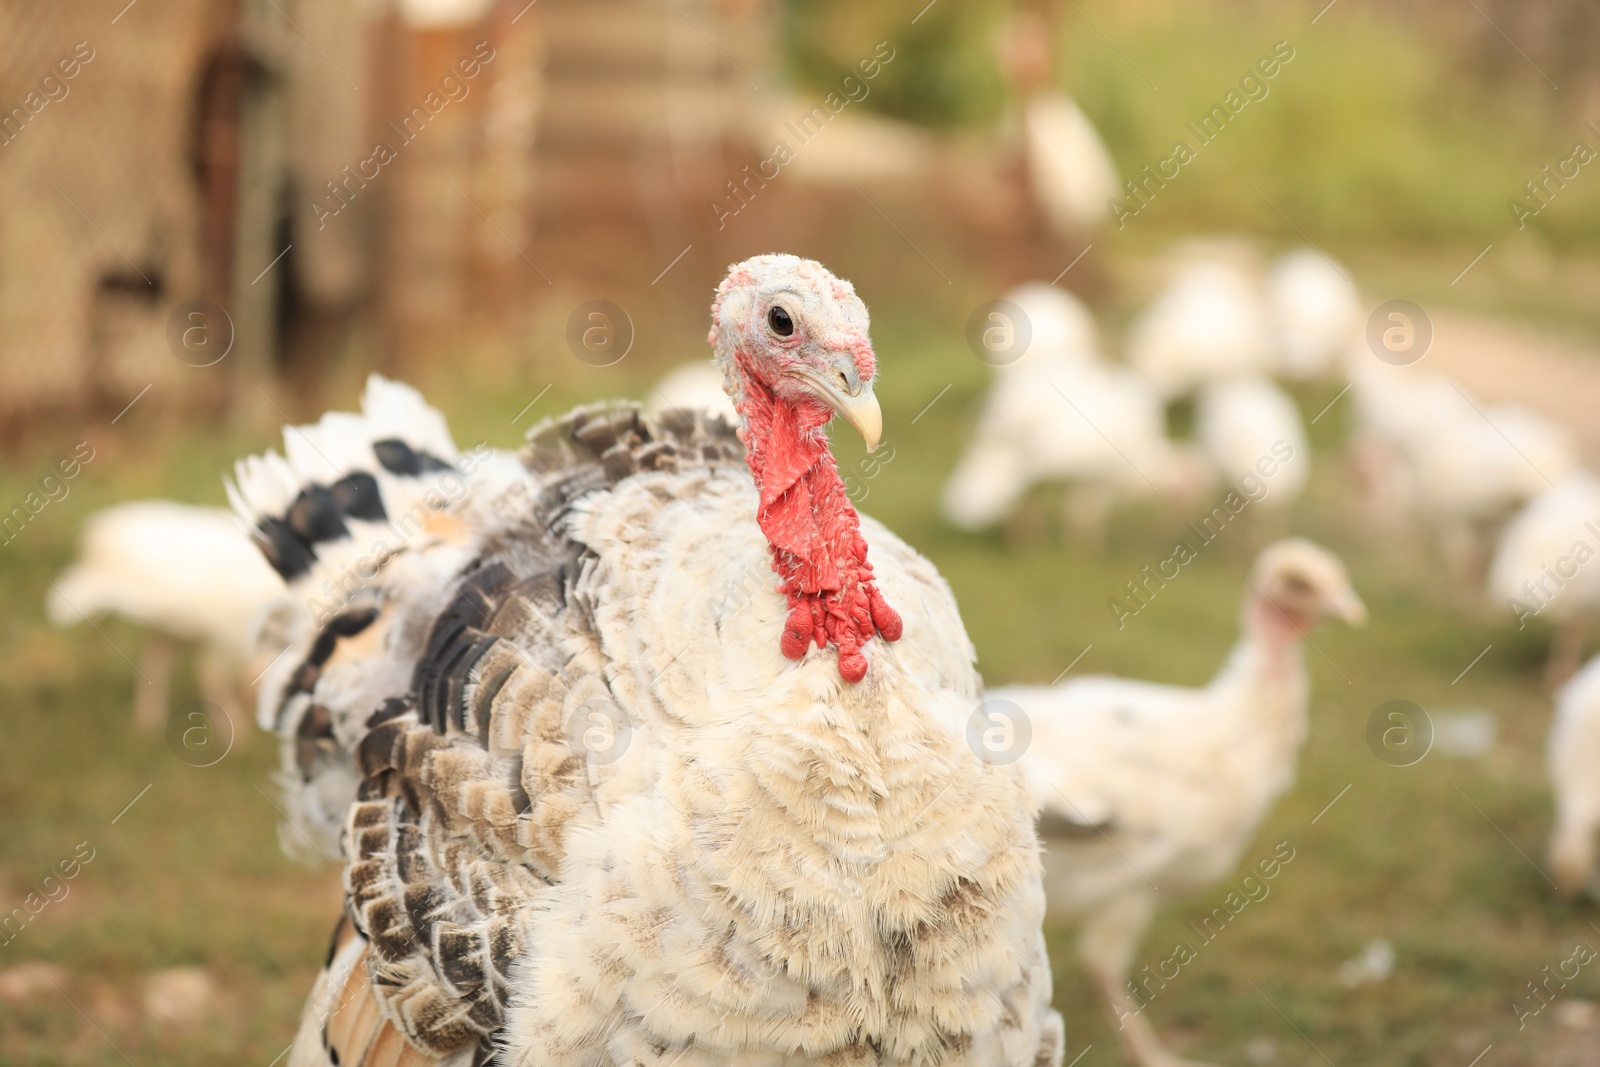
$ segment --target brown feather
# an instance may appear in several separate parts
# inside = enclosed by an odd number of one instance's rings
[[[369,969],[369,950],[364,949],[339,993],[333,1000],[334,1010],[327,1022],[324,1039],[331,1061],[343,1067],[434,1067],[443,1061],[438,1055],[420,1049],[411,1043],[397,1026],[383,1017],[371,981]],[[340,947],[356,934],[352,925],[342,921],[336,940]]]
[[[583,754],[570,734],[574,714],[589,704],[612,702],[609,686],[592,664],[572,664],[567,629],[590,630],[592,605],[573,599],[586,551],[567,531],[564,518],[583,497],[638,472],[737,463],[742,447],[729,427],[682,412],[667,424],[654,424],[633,406],[583,408],[537,431],[520,457],[529,470],[545,474],[519,527],[485,543],[482,554],[450,579],[454,596],[426,629],[408,688],[374,707],[339,708],[342,723],[359,713],[363,734],[344,738],[315,690],[327,668],[375,657],[386,640],[416,641],[419,620],[382,606],[361,628],[329,626],[306,661],[310,711],[300,712],[305,781],[324,771],[332,743],[362,781],[343,828],[347,919],[336,933],[332,959],[318,1001],[333,1013],[316,1023],[329,1060],[345,1067],[409,1067],[484,1061],[505,1021],[511,963],[523,950],[519,906],[537,896],[560,871],[569,823],[595,804]]]

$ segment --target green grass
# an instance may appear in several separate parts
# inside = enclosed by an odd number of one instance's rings
[[[1152,1003],[1150,1017],[1192,1055],[1239,1063],[1252,1039],[1275,1041],[1278,1063],[1332,1063],[1463,1065],[1492,1041],[1495,1064],[1541,1064],[1562,1033],[1549,1010],[1519,1033],[1510,1004],[1543,967],[1564,958],[1578,938],[1600,946],[1593,908],[1559,905],[1534,866],[1551,816],[1540,761],[1549,708],[1538,683],[1541,637],[1515,631],[1439,571],[1429,546],[1368,536],[1339,453],[1341,405],[1316,426],[1317,471],[1293,527],[1341,552],[1374,614],[1367,630],[1327,629],[1314,636],[1312,728],[1297,783],[1246,854],[1255,859],[1286,839],[1298,852],[1264,901],[1252,905]],[[272,802],[273,745],[259,736],[210,769],[191,768],[130,726],[129,691],[142,637],[119,623],[55,633],[40,621],[47,576],[66,563],[81,518],[110,501],[154,494],[220,502],[219,472],[238,451],[267,443],[266,432],[225,434],[171,424],[156,402],[118,425],[84,429],[99,451],[63,501],[50,505],[0,557],[0,705],[6,709],[6,742],[0,754],[0,903],[12,907],[82,840],[96,850],[62,902],[50,905],[0,953],[0,969],[31,959],[66,967],[64,993],[105,1035],[104,1039],[54,991],[20,1004],[0,1003],[0,1062],[122,1064],[110,1041],[135,1064],[269,1063],[286,1045],[337,909],[337,877],[327,865],[304,870],[279,855]],[[936,520],[934,495],[971,423],[987,371],[962,348],[960,334],[886,297],[875,328],[892,460],[869,483],[864,506],[932,557],[955,588],[989,680],[1049,681],[1086,648],[1076,673],[1111,671],[1188,684],[1205,681],[1230,647],[1253,535],[1233,527],[1121,631],[1104,603],[1141,566],[1165,554],[1185,516],[1151,508],[1119,515],[1103,555],[1062,546],[1054,536],[1014,549],[1000,535],[961,536]],[[448,385],[441,370],[424,382],[447,411],[461,441],[514,442],[511,419],[553,377],[558,383],[518,427],[584,397],[638,392],[659,367],[633,361],[595,371],[535,342],[517,372],[477,371]],[[1377,705],[1397,697],[1433,710],[1483,705],[1498,713],[1502,744],[1483,761],[1432,754],[1414,768],[1389,768],[1366,749],[1365,722]],[[137,980],[156,967],[210,967],[225,990],[225,1007],[195,1032],[164,1033],[141,1020]],[[1051,930],[1059,1004],[1068,1015],[1070,1056],[1093,1044],[1081,1065],[1118,1063],[1114,1036],[1073,957],[1069,933]],[[1395,976],[1382,986],[1344,990],[1334,974],[1370,937],[1388,937],[1399,955]],[[1140,963],[1158,961],[1226,889],[1168,906],[1141,950]],[[66,431],[9,462],[0,477],[0,499],[15,499],[79,434]],[[1568,994],[1600,999],[1600,977],[1586,970]],[[861,458],[859,445],[839,434],[838,455],[847,469]],[[1338,388],[1306,389],[1305,408],[1320,409]],[[1491,641],[1493,649],[1454,687],[1451,680]],[[1051,518],[1056,503],[1043,493],[1028,505]],[[687,351],[691,337],[659,347]]]
[[[1062,80],[1097,126],[1125,179],[1171,154],[1174,141],[1185,140],[1200,153],[1116,239],[1155,247],[1185,232],[1241,229],[1295,239],[1297,231],[1348,254],[1373,241],[1416,240],[1470,244],[1446,281],[1488,242],[1521,237],[1506,203],[1583,141],[1600,152],[1592,101],[1544,54],[1562,43],[1520,42],[1568,91],[1558,91],[1498,34],[1474,45],[1489,28],[1469,5],[1374,5],[1344,0],[1311,25],[1323,3],[1285,3],[1280,0],[1086,0],[1061,6]],[[934,127],[993,125],[1009,106],[995,56],[996,30],[1009,6],[992,1],[931,5],[910,23],[923,5],[860,4],[844,0],[793,0],[787,6],[788,66],[805,91],[825,92],[880,40],[892,41],[900,52],[877,78],[862,106]],[[1562,249],[1582,249],[1600,235],[1600,177],[1585,165],[1528,227],[1541,241]],[[1202,147],[1184,125],[1208,111],[1282,40],[1295,54],[1211,144]]]

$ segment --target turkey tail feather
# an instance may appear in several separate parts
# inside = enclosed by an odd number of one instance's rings
[[[230,501],[271,564],[296,591],[347,588],[351,568],[369,569],[374,563],[365,557],[393,550],[423,527],[431,515],[464,491],[466,458],[458,451],[442,415],[409,386],[374,375],[368,379],[360,413],[330,412],[314,425],[285,427],[283,455],[273,452],[240,460],[229,488]]]

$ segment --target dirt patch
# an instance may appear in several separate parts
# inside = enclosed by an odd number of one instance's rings
[[[1574,433],[1586,464],[1592,468],[1600,464],[1600,350],[1505,320],[1458,312],[1434,314],[1435,337],[1425,362],[1434,369],[1455,376],[1467,389],[1489,401],[1518,403],[1558,420]]]

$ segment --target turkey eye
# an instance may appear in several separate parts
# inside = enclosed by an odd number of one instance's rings
[[[780,306],[774,306],[769,310],[767,318],[768,325],[775,334],[781,337],[787,337],[792,335],[795,327],[792,319],[788,312]]]

